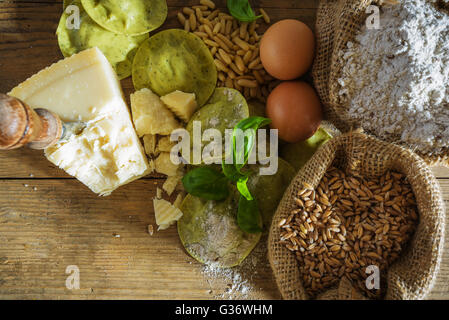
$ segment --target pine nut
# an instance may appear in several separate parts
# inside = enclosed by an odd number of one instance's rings
[[[215,64],[217,67],[217,69],[226,73],[228,72],[228,68],[219,60],[218,59],[214,59]]]
[[[213,10],[213,8],[214,10],[216,6],[214,2],[210,0],[200,0],[200,4],[203,5],[204,5]]]
[[[218,48],[218,52],[224,62],[228,65],[232,63],[232,59],[230,57],[224,50],[220,48],[219,50]]]
[[[185,25],[186,18],[185,17],[181,12],[178,12],[177,16],[178,20],[179,21],[181,25]]]
[[[189,17],[190,27],[193,31],[195,31],[197,27],[197,20],[195,14],[191,13]]]
[[[236,81],[240,86],[248,88],[257,88],[257,81],[255,81],[244,79],[240,79]]]
[[[188,32],[190,32],[190,21],[188,20],[186,20],[184,26],[184,30]]]
[[[190,8],[186,7],[185,6],[182,10],[185,15],[189,16],[194,13],[194,10]]]
[[[270,18],[264,9],[261,8],[260,11],[261,15],[262,14],[264,21],[268,24],[270,24],[271,21]]]

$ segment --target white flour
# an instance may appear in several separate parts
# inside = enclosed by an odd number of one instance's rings
[[[258,276],[259,271],[265,271],[270,269],[267,256],[267,247],[266,243],[267,239],[263,238],[249,256],[239,266],[231,268],[222,268],[211,265],[204,265],[202,272],[210,284],[216,281],[224,282],[227,284],[227,288],[222,292],[211,291],[211,294],[217,299],[233,300],[234,299],[254,299],[260,289],[256,286],[255,281]]]
[[[383,8],[380,18],[380,29],[368,30],[365,26],[356,37],[355,43],[349,42],[345,51],[341,53],[343,68],[342,77],[339,79],[341,102],[350,106],[350,117],[358,121],[365,130],[381,138],[391,141],[401,141],[410,147],[425,153],[436,153],[449,146],[449,16],[446,12],[438,10],[435,5],[424,0],[401,0],[399,5]]]

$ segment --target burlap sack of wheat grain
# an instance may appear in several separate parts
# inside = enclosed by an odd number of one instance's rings
[[[357,33],[363,25],[367,17],[366,10],[369,5],[374,4],[383,4],[387,0],[320,0],[317,15],[316,27],[317,47],[317,55],[314,62],[312,72],[316,89],[324,106],[326,118],[334,124],[337,128],[343,132],[347,132],[358,127],[358,124],[351,120],[347,111],[347,106],[341,105],[338,100],[338,95],[339,87],[337,79],[339,79],[341,74],[343,65],[338,57],[338,52],[345,49],[348,41],[353,41]],[[418,154],[424,158],[429,165],[444,165],[449,167],[449,148],[446,148],[443,152],[429,156],[424,154]]]
[[[280,243],[281,228],[279,226],[280,221],[288,216],[295,207],[294,198],[303,187],[304,182],[308,183],[315,189],[329,167],[334,165],[343,170],[348,174],[358,174],[367,178],[379,176],[390,170],[395,170],[404,174],[411,185],[416,198],[419,215],[419,223],[415,232],[407,247],[398,260],[393,263],[388,270],[385,299],[424,299],[431,289],[438,272],[443,250],[445,209],[439,185],[427,164],[418,156],[408,149],[382,141],[359,132],[353,132],[342,135],[331,140],[321,147],[309,161],[298,173],[285,193],[277,209],[270,229],[268,249],[269,260],[279,289],[284,299],[309,299],[302,284],[298,261],[293,253]],[[343,280],[337,288],[332,288],[320,297],[326,299],[361,299],[365,297],[347,281]]]

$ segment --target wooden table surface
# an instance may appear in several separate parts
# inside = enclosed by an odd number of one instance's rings
[[[40,151],[24,150],[0,152],[0,299],[210,299],[220,297],[228,298],[233,296],[225,294],[231,281],[225,277],[220,281],[213,281],[205,274],[202,266],[187,255],[183,249],[174,227],[150,236],[147,231],[147,226],[155,223],[151,199],[155,196],[156,187],[164,183],[160,176],[154,175],[134,182],[115,191],[110,197],[99,198],[79,182],[69,176],[46,160]],[[55,32],[62,10],[62,1],[42,0],[0,0],[0,91],[5,93],[34,73],[62,58],[57,43]],[[261,0],[252,2],[255,8],[265,7],[274,21],[286,18],[300,19],[313,28],[317,4],[316,0]],[[270,270],[265,263],[261,264],[248,280],[251,291],[246,298],[276,299],[280,297]],[[444,256],[440,272],[430,298],[437,299],[449,299],[449,249]],[[199,0],[169,0],[169,16],[163,28],[178,27],[176,14],[183,6],[198,4]],[[71,265],[78,266],[80,273],[80,290],[70,290],[66,288],[66,268]],[[449,169],[435,168],[435,173],[439,179],[446,203],[449,204]],[[132,84],[129,78],[122,82],[126,97],[132,92]],[[223,9],[226,1],[215,1]]]

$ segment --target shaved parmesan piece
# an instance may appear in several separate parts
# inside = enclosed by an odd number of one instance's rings
[[[178,90],[171,93],[160,98],[172,112],[181,119],[186,122],[188,122],[193,114],[197,108],[197,104],[194,93],[186,93]]]
[[[155,155],[156,153],[156,135],[150,134],[143,136],[144,145],[145,153],[149,156]]]
[[[183,193],[179,193],[173,204],[176,208],[180,208],[180,206],[182,202],[184,199],[184,195]]]
[[[156,153],[165,152],[171,152],[172,148],[176,145],[175,142],[170,141],[170,137],[169,136],[165,136],[165,137],[160,138],[157,144],[156,150]]]
[[[156,195],[157,199],[161,199],[162,197],[162,191],[158,186],[156,190]]]
[[[169,196],[173,193],[176,188],[176,187],[181,180],[183,178],[180,176],[171,176],[167,178],[162,187],[165,190]]]
[[[173,130],[180,128],[180,124],[175,118],[173,114],[164,104],[157,95],[147,88],[144,88],[131,95],[131,105],[133,121],[138,135],[140,137],[149,134],[153,134],[170,135]]]
[[[182,217],[183,213],[179,209],[175,207],[167,201],[163,199],[159,199],[155,198],[153,201],[156,223],[159,227],[158,230],[164,230],[177,221]]]
[[[155,166],[156,172],[167,175],[169,177],[178,175],[178,170],[181,166],[181,164],[177,165],[173,164],[173,163],[170,158],[170,153],[164,152],[162,152],[155,161]]]

